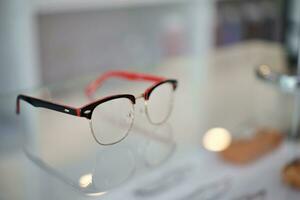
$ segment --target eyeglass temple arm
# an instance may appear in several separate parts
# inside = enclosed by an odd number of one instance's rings
[[[110,71],[106,73],[105,73],[95,80],[88,85],[85,90],[86,95],[89,97],[103,84],[103,82],[110,78],[114,77],[126,79],[132,81],[140,81],[159,82],[165,80],[165,78],[151,75],[146,74],[138,73],[123,71]]]
[[[22,100],[30,104],[35,107],[41,107],[56,111],[76,116],[81,116],[80,109],[75,108],[68,106],[58,104],[48,101],[24,95],[18,95],[16,102],[16,113],[19,114],[20,112],[20,101]]]

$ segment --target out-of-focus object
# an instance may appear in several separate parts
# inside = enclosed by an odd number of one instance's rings
[[[297,75],[293,76],[289,76],[277,73],[273,71],[270,67],[266,65],[262,65],[257,69],[256,73],[261,79],[266,80],[276,84],[282,89],[287,89],[294,92],[295,94],[295,98],[293,111],[292,115],[293,117],[290,130],[288,135],[292,138],[299,138],[300,136],[300,104],[299,106],[300,98],[300,93],[298,89],[299,85],[300,69],[300,27],[297,31],[298,33],[296,37],[295,35],[295,40],[292,44],[298,46],[298,53],[296,53],[296,55],[298,54],[298,62],[297,69],[295,74]],[[300,20],[300,15],[296,17],[293,18]]]
[[[284,167],[282,174],[283,181],[290,186],[294,188],[300,189],[300,159],[296,159]]]
[[[276,149],[281,143],[283,138],[283,134],[279,131],[275,129],[269,128],[263,128],[257,130],[255,136],[249,139],[240,139],[234,140],[229,147],[220,153],[221,157],[225,160],[232,163],[237,164],[247,164],[252,162],[256,160],[266,154]]]
[[[286,52],[287,50],[287,55],[290,67],[293,69],[295,69],[297,65],[298,49],[297,40],[298,42],[300,27],[300,1],[296,0],[285,0],[284,3],[285,12],[284,21],[284,25],[283,29],[284,33],[284,38],[283,38],[285,46]]]
[[[42,82],[46,84],[58,81],[62,81],[94,72],[101,72],[114,69],[146,71],[151,71],[155,68],[160,68],[162,64],[177,56],[196,56],[195,58],[206,55],[213,48],[214,1],[204,0],[121,0],[90,0],[82,1],[58,0],[44,1],[37,1],[37,15],[39,33],[40,54]],[[206,67],[198,67],[197,70],[201,70]],[[202,62],[200,66],[206,66]]]
[[[238,1],[224,0],[218,0],[217,3],[217,23],[216,42],[216,46],[222,46],[235,43],[246,40],[251,39],[260,39],[272,41],[281,41],[282,36],[283,16],[284,8],[282,5],[284,1],[278,0],[280,1],[264,0],[265,1],[257,0]]]
[[[185,41],[186,37],[185,36],[185,30],[184,26],[183,21],[178,15],[174,14],[173,15],[167,16],[163,24],[163,33],[162,42],[163,46],[162,48],[166,57],[174,58],[175,57],[181,56],[184,52],[186,42]]]
[[[280,88],[281,89],[285,91],[293,91],[299,86],[300,82],[300,81],[299,77],[293,75],[283,74],[280,73],[274,70],[269,66],[265,64],[261,64],[256,70],[256,75],[261,79],[275,85],[278,85]]]
[[[259,66],[256,70],[256,75],[261,79],[276,86],[281,90],[284,91],[293,92],[294,98],[294,103],[291,115],[292,115],[292,122],[289,129],[288,134],[290,138],[296,138],[296,139],[300,137],[299,125],[300,121],[300,109],[299,102],[300,94],[298,90],[300,83],[300,61],[298,64],[298,75],[292,75],[282,74],[274,70],[269,66],[264,64]],[[300,56],[300,50],[299,52],[299,58]],[[299,43],[299,48],[300,46],[300,41]]]
[[[217,152],[222,151],[228,147],[230,145],[231,141],[231,135],[229,131],[223,128],[214,128],[209,130],[204,134],[203,141],[203,146],[208,150]]]

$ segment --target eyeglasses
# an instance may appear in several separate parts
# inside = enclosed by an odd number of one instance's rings
[[[132,81],[145,81],[150,82],[153,84],[140,95],[138,97],[131,94],[121,94],[110,96],[95,100],[90,103],[79,108],[77,108],[48,101],[25,95],[18,95],[16,103],[16,113],[20,114],[20,99],[30,104],[35,107],[41,107],[60,112],[88,119],[90,123],[90,128],[93,136],[97,143],[104,145],[111,145],[119,142],[126,138],[132,127],[134,119],[134,107],[137,99],[144,99],[145,112],[149,122],[155,125],[160,125],[167,121],[171,113],[173,106],[173,100],[174,92],[177,87],[177,80],[164,78],[151,75],[122,71],[109,71],[92,82],[86,87],[85,94],[91,98],[102,84],[109,78],[120,78]]]

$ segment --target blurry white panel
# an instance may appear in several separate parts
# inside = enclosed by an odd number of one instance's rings
[[[122,69],[139,70],[152,69],[156,66],[160,65],[163,58],[164,42],[163,23],[166,17],[175,13],[178,18],[182,19],[184,25],[189,19],[186,14],[188,11],[185,6],[177,5],[143,7],[131,9],[118,9],[109,11],[105,10],[97,10],[39,15],[39,39],[41,60],[42,76],[43,81],[47,83],[76,77],[92,73],[100,73],[109,69]],[[192,32],[193,27],[187,27],[186,32],[186,40],[190,40],[190,34]]]

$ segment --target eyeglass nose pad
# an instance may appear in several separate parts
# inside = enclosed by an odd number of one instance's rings
[[[134,111],[135,113],[134,108],[128,113],[127,118],[128,122],[131,122],[134,118],[134,113],[135,115]]]
[[[132,119],[134,115],[133,111],[132,110],[129,114],[128,112],[128,118],[131,119]]]

